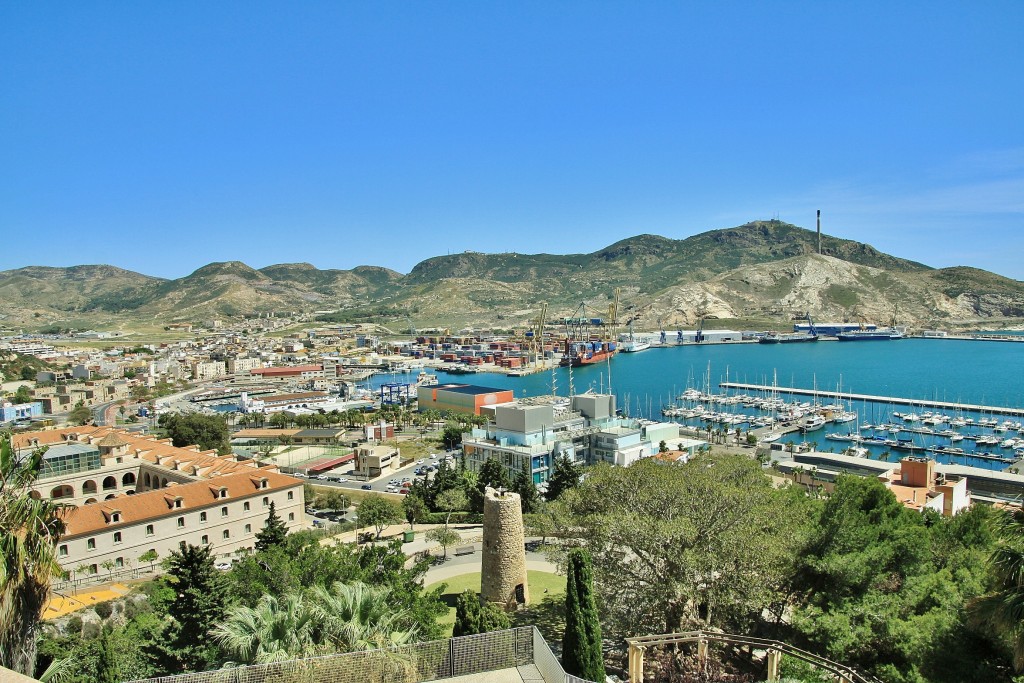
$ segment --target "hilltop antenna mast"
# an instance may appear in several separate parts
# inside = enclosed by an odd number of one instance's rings
[[[821,227],[821,213],[820,208],[817,212],[817,252],[820,256],[822,252]]]

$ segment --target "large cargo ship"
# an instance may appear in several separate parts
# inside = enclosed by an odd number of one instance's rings
[[[854,330],[838,334],[836,338],[840,341],[882,341],[902,339],[905,335],[895,328],[883,328],[885,329],[867,330]]]
[[[566,340],[563,350],[563,355],[559,365],[576,367],[602,362],[614,356],[617,350],[616,342],[608,341],[582,342]]]

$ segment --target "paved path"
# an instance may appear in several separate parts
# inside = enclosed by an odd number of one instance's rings
[[[443,581],[462,575],[481,571],[481,557],[478,550],[475,554],[450,559],[442,565],[436,565],[427,570],[423,585],[429,585]],[[527,553],[526,567],[528,571],[540,571],[550,573],[556,573],[558,569],[557,565],[545,559],[543,555],[538,553]]]
[[[98,603],[118,598],[130,592],[130,588],[124,584],[116,583],[108,586],[64,594],[56,593],[52,594],[43,614],[43,619],[53,619],[80,610]]]

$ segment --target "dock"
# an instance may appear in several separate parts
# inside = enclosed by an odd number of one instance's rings
[[[863,401],[932,408],[939,408],[945,410],[963,410],[996,415],[1017,416],[1024,416],[1024,408],[1016,408],[921,399],[910,399],[902,397],[884,396],[842,392],[817,390],[789,387],[731,382],[723,382],[718,385],[722,388],[749,391],[774,392],[806,396],[816,396],[833,399],[855,401]]]

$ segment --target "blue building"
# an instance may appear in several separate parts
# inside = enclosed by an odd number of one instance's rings
[[[17,420],[28,419],[42,416],[43,412],[42,402],[35,402],[20,404],[14,404],[8,401],[4,401],[0,406],[0,422],[9,422]]]

